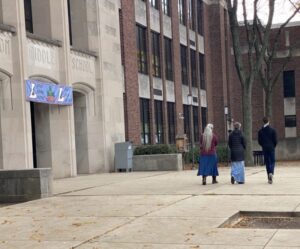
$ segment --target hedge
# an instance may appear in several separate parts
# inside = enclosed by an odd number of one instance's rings
[[[176,153],[176,149],[175,146],[166,144],[158,144],[154,145],[147,145],[137,146],[134,151],[134,155],[142,155],[159,154],[171,154]]]

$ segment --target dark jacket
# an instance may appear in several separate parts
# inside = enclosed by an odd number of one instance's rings
[[[276,131],[268,125],[268,126],[261,128],[258,133],[258,142],[261,147],[262,147],[263,151],[271,152],[274,151],[277,144],[277,138]]]
[[[228,144],[231,151],[231,161],[235,162],[240,161],[244,161],[244,153],[246,146],[246,142],[242,132],[240,130],[236,129],[234,131],[233,130],[229,136],[229,139]]]

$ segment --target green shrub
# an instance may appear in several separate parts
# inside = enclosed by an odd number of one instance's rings
[[[176,149],[175,146],[164,144],[158,144],[154,145],[147,145],[137,146],[134,151],[134,155],[143,155],[160,154],[169,154],[176,153]]]
[[[217,146],[217,150],[218,162],[228,162],[229,160],[229,151],[230,153],[228,146],[225,144],[220,144]]]
[[[184,157],[184,162],[187,163],[192,163],[192,160],[194,156],[194,162],[196,165],[199,161],[200,156],[199,158],[200,153],[199,146],[195,146],[192,153],[192,151],[187,152],[183,155]]]

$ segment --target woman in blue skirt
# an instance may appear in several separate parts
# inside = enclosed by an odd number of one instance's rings
[[[206,186],[206,177],[208,176],[212,176],[212,183],[214,184],[218,183],[216,178],[219,174],[218,171],[217,162],[216,147],[218,143],[217,138],[213,133],[213,125],[211,124],[207,124],[203,134],[201,135],[200,142],[200,148],[201,152],[198,171],[198,176],[201,175],[202,177],[202,184]]]
[[[241,131],[241,125],[239,122],[235,122],[234,125],[234,129],[229,136],[229,140],[228,143],[231,153],[231,183],[233,184],[236,182],[242,185],[245,181],[245,171],[244,158],[244,154],[246,147],[246,142],[242,132]]]

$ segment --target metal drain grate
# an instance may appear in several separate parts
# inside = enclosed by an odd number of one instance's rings
[[[264,229],[300,229],[300,212],[257,212],[241,211],[231,217],[220,226],[220,228],[243,228]]]

